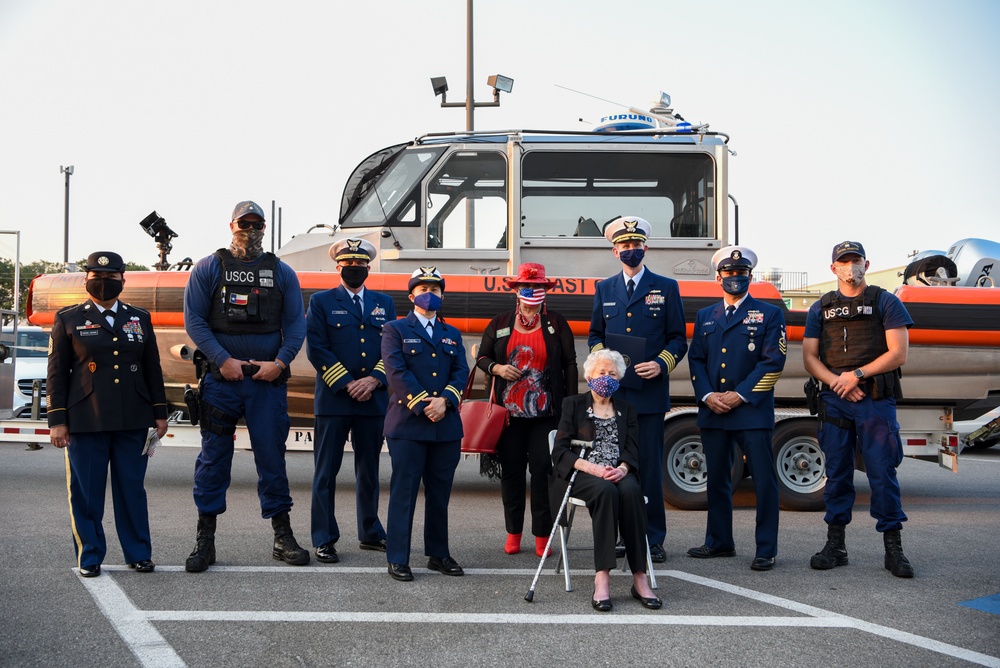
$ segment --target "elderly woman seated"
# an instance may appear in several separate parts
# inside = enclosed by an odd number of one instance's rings
[[[553,496],[561,499],[574,470],[579,470],[571,492],[573,496],[585,501],[592,518],[594,530],[595,583],[592,608],[603,612],[611,610],[610,571],[617,563],[615,552],[616,534],[620,533],[626,548],[626,556],[634,578],[630,594],[648,609],[659,609],[663,603],[654,595],[647,582],[645,554],[646,514],[638,477],[638,422],[635,407],[624,401],[611,398],[625,372],[625,364],[620,352],[604,349],[591,353],[584,364],[584,374],[591,392],[565,398],[552,454],[554,483]],[[593,442],[593,447],[581,455],[569,445],[572,439]]]

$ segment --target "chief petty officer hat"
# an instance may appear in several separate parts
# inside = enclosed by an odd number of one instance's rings
[[[124,272],[126,268],[125,263],[120,255],[116,253],[108,251],[101,251],[92,253],[88,256],[85,269],[88,272]]]
[[[637,240],[644,243],[651,234],[652,230],[649,222],[642,218],[634,216],[621,216],[611,221],[604,226],[603,233],[607,240],[613,244],[626,241]]]
[[[859,255],[863,258],[866,258],[865,250],[860,242],[848,241],[844,241],[834,246],[832,254],[832,262],[836,262],[845,255],[850,254],[855,254]]]
[[[330,246],[329,252],[331,257],[335,261],[354,259],[362,259],[370,262],[375,259],[377,252],[376,248],[370,241],[359,239],[343,239]]]
[[[445,282],[440,272],[433,266],[420,267],[412,273],[408,285],[408,291],[411,293],[418,284],[425,283],[440,286],[442,293],[445,289]]]
[[[727,268],[746,268],[751,270],[756,266],[758,259],[754,251],[744,246],[735,245],[722,248],[713,255],[712,260],[713,271],[718,271]]]
[[[242,201],[237,204],[233,211],[232,217],[232,221],[236,221],[245,216],[250,215],[256,215],[266,221],[263,210],[259,205],[252,201]]]

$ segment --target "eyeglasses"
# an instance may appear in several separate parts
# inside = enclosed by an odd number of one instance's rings
[[[264,229],[265,225],[265,221],[258,221],[238,220],[237,223],[240,229],[244,230],[252,228],[259,231]]]

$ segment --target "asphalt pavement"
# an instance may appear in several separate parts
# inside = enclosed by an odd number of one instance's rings
[[[30,452],[21,444],[0,443],[0,666],[471,666],[868,666],[1000,665],[1000,447],[962,456],[957,475],[929,463],[906,460],[899,470],[907,521],[902,544],[917,573],[913,580],[896,579],[883,569],[883,544],[868,513],[868,488],[863,473],[857,473],[858,500],[847,536],[850,565],[824,572],[810,570],[807,562],[826,540],[822,513],[782,512],[777,565],[772,572],[753,572],[753,490],[745,483],[736,494],[737,557],[707,560],[688,559],[684,551],[704,542],[705,512],[668,510],[667,561],[656,569],[663,610],[649,612],[629,596],[630,575],[617,572],[612,580],[613,612],[604,614],[591,611],[593,564],[588,550],[571,553],[574,591],[566,592],[552,556],[546,564],[532,604],[523,600],[539,562],[526,534],[521,555],[508,556],[501,551],[505,537],[498,484],[479,476],[477,458],[462,458],[450,506],[451,552],[468,574],[458,579],[426,570],[422,549],[423,510],[417,509],[411,562],[417,579],[409,584],[389,579],[383,554],[359,550],[354,531],[353,460],[345,456],[338,501],[340,563],[294,567],[272,560],[270,523],[260,517],[252,452],[237,451],[228,511],[218,519],[218,563],[203,574],[184,573],[183,562],[193,547],[196,515],[190,491],[197,448],[161,447],[150,463],[147,480],[156,573],[138,574],[125,569],[115,533],[110,493],[104,520],[110,549],[102,576],[83,580],[74,570],[63,453],[49,446]],[[308,545],[312,453],[289,452],[288,465],[293,497],[292,525],[301,544]],[[590,539],[589,518],[578,512],[572,543],[586,548]],[[388,501],[389,458],[382,454],[382,518]]]

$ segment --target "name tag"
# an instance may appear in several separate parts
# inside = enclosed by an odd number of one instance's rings
[[[403,343],[405,344],[409,344],[422,343],[422,339],[418,338],[415,338],[411,339],[403,339]]]
[[[344,310],[333,310],[332,312],[331,310],[331,315],[344,315],[348,314],[348,311]]]
[[[511,327],[506,327],[498,330],[497,331],[496,335],[498,338],[502,337],[506,337],[510,336],[511,332]]]

